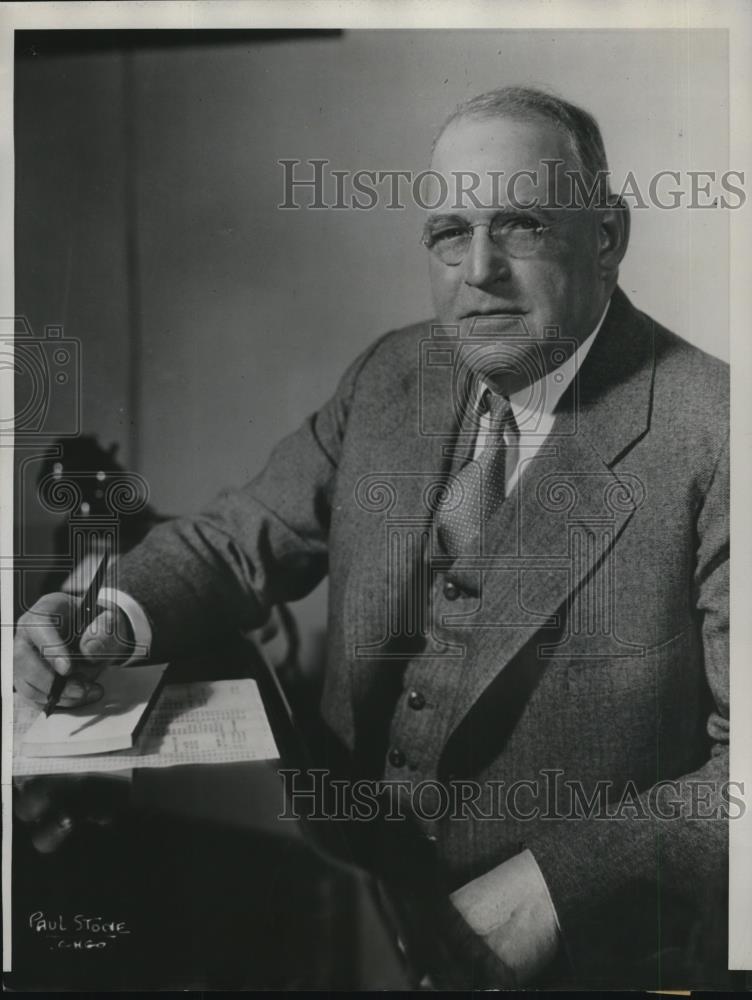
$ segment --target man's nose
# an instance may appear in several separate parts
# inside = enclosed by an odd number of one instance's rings
[[[500,281],[507,280],[510,275],[509,258],[505,251],[494,243],[490,238],[488,228],[483,226],[474,228],[472,240],[464,261],[464,280],[469,285],[477,287],[484,287]]]

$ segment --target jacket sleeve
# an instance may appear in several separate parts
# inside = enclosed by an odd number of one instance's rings
[[[724,918],[723,905],[728,866],[728,818],[739,814],[740,800],[728,784],[729,698],[728,588],[729,524],[729,456],[726,444],[716,464],[713,477],[697,517],[697,554],[695,566],[695,608],[701,631],[706,679],[711,703],[706,725],[710,748],[705,762],[696,771],[678,777],[672,789],[670,810],[658,794],[658,786],[641,791],[629,808],[615,818],[580,818],[540,827],[527,843],[541,868],[558,916],[564,944],[575,971],[588,965],[600,947],[603,960],[618,952],[623,959],[635,958],[640,942],[652,945],[657,955],[677,928],[661,917],[675,904],[678,922],[689,913],[708,915],[715,906],[716,931]],[[724,944],[716,947],[722,961]]]
[[[274,604],[306,596],[326,574],[328,566],[327,554],[331,499],[351,400],[359,373],[376,345],[372,346],[349,367],[332,398],[296,431],[282,440],[273,450],[263,471],[243,487],[224,491],[198,515],[181,517],[154,528],[140,545],[118,560],[112,585],[136,600],[145,611],[153,632],[152,658],[169,658],[228,628],[254,628],[264,623]]]

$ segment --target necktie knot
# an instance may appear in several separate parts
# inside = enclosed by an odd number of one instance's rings
[[[447,553],[454,556],[476,550],[480,544],[482,533],[489,519],[505,499],[507,451],[515,436],[516,426],[510,401],[507,397],[486,389],[478,401],[477,411],[486,424],[482,444],[472,461],[468,461],[456,475],[456,485],[461,496],[460,503],[438,514],[437,523],[440,538]]]
[[[487,415],[489,428],[494,433],[502,433],[514,427],[514,417],[510,401],[506,396],[494,392],[489,389],[485,389],[480,399],[479,408],[481,415]]]

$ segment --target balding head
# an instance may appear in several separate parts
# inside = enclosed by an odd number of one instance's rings
[[[536,88],[517,86],[508,86],[483,93],[463,102],[450,114],[441,127],[434,141],[434,149],[446,130],[461,119],[485,120],[491,118],[502,118],[517,122],[546,121],[558,131],[566,141],[572,162],[589,184],[600,174],[608,176],[608,162],[600,129],[595,119],[589,112],[554,95]]]

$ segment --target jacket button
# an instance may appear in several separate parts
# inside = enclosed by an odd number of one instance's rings
[[[444,583],[443,594],[446,599],[450,601],[456,600],[460,595],[460,589],[454,581],[448,580]]]
[[[400,768],[404,766],[406,762],[405,754],[401,750],[394,748],[390,750],[388,757],[389,763],[396,768]]]
[[[422,693],[414,689],[410,691],[408,698],[408,704],[411,709],[418,711],[424,708],[426,700]]]

